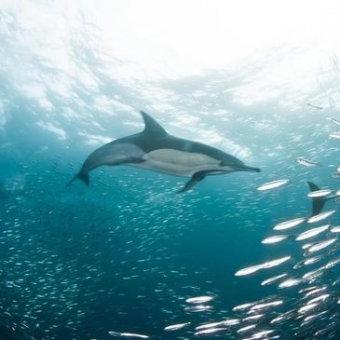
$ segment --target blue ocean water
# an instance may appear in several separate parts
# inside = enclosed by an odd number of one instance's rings
[[[203,0],[199,5],[148,1],[143,6],[136,1],[68,2],[67,1],[4,1],[0,9],[0,165],[0,339],[111,339],[116,338],[191,339],[199,337],[233,339],[337,339],[339,328],[339,277],[336,265],[339,256],[336,232],[331,232],[340,222],[336,197],[327,201],[323,211],[335,210],[331,217],[314,224],[306,223],[287,233],[288,239],[278,244],[265,245],[260,241],[274,234],[273,226],[298,217],[310,218],[312,206],[307,181],[332,190],[335,195],[339,185],[339,84],[338,42],[325,39],[328,32],[336,36],[332,4],[325,13],[319,8],[311,8],[309,21],[322,14],[326,24],[318,23],[323,35],[301,36],[301,42],[286,26],[287,36],[268,36],[268,47],[260,38],[254,46],[241,34],[224,31],[223,15],[243,14],[243,9],[221,3],[210,5]],[[248,165],[261,168],[261,173],[236,172],[226,175],[208,177],[184,194],[176,193],[188,179],[125,166],[101,167],[91,172],[89,188],[79,181],[66,186],[92,151],[109,141],[139,132],[144,128],[140,110],[148,112],[171,134],[210,145],[236,156]],[[329,223],[328,231],[312,240],[313,244],[334,239],[334,243],[315,252],[321,262],[294,268],[297,263],[314,256],[314,252],[302,249],[296,238],[303,231]],[[273,284],[261,285],[264,280],[284,273],[300,281],[287,288],[280,287],[281,279]],[[198,311],[193,311],[186,299],[201,296],[213,297]],[[221,323],[209,333],[197,334],[200,325],[234,319],[235,326]],[[258,191],[259,185],[281,179],[290,180],[285,186],[265,191]],[[267,263],[267,268],[245,276],[234,275],[243,268]],[[271,7],[263,19],[280,14],[264,1],[259,8]],[[191,323],[173,332],[165,331],[164,327],[181,323]],[[318,163],[310,166],[298,164],[297,157]],[[288,256],[288,261],[277,266],[268,262]],[[260,304],[279,300],[279,307],[269,308]],[[258,26],[261,38],[270,27]],[[258,318],[254,324],[245,319],[255,314]],[[239,310],[235,307],[249,302],[252,306]],[[175,28],[167,13],[175,15]],[[289,28],[300,27],[293,21],[288,23]]]

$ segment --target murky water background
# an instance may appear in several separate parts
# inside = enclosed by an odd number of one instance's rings
[[[338,3],[330,1],[319,5],[260,2],[256,5],[243,2],[237,5],[222,1],[176,2],[96,1],[5,1],[0,8],[0,182],[0,339],[106,339],[144,335],[154,339],[191,339],[197,336],[243,339],[290,339],[298,334],[299,338],[335,339],[339,328],[338,281],[338,241],[335,227],[339,224],[338,204],[334,198],[327,201],[323,211],[337,210],[331,216],[316,223],[307,223],[312,208],[307,181],[315,183],[322,189],[338,190],[339,140],[339,42]],[[138,110],[149,112],[171,134],[212,145],[236,156],[248,164],[262,169],[261,174],[239,173],[207,178],[185,194],[175,193],[187,180],[127,167],[101,168],[92,173],[89,189],[80,183],[65,187],[88,154],[108,141],[138,132],[144,127]],[[274,225],[300,217],[307,219],[294,229],[273,231]],[[302,232],[329,224],[320,234],[301,240],[295,240]],[[262,184],[287,178],[289,183],[267,190],[257,190]],[[240,270],[255,265],[266,266],[249,275],[234,275]],[[189,297],[214,297],[200,306],[186,302]],[[262,244],[263,239],[280,234],[287,236],[277,243]],[[314,243],[314,252],[301,247],[308,242]],[[194,328],[213,322],[223,323],[199,329]],[[290,257],[281,265],[269,261]],[[185,323],[170,332],[164,327]],[[302,261],[319,255],[311,265]],[[268,285],[260,283],[280,275]],[[194,335],[204,328],[211,331]],[[236,307],[252,301],[248,307]]]

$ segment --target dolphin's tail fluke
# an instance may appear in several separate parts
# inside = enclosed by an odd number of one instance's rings
[[[320,213],[322,209],[326,202],[326,199],[323,197],[314,197],[316,198],[312,198],[312,212],[311,216],[314,216]],[[308,181],[309,188],[311,192],[320,190],[320,188],[312,182]]]
[[[67,184],[67,186],[71,185],[71,184],[75,179],[79,179],[84,182],[88,187],[90,183],[90,182],[88,173],[85,173],[79,172],[76,176],[71,179]]]

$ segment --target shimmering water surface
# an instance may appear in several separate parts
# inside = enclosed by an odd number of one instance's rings
[[[0,285],[0,339],[173,339],[338,339],[340,328],[339,224],[340,66],[338,57],[340,52],[339,5],[336,0],[319,3],[284,1],[196,1],[116,0],[93,1],[5,0],[0,5]],[[235,156],[250,166],[261,168],[261,173],[241,172],[207,177],[187,192],[177,193],[188,179],[126,166],[100,167],[92,172],[89,188],[78,180],[67,186],[91,151],[110,141],[143,131],[143,122],[139,110],[146,111],[173,135],[208,144]],[[311,217],[313,202],[323,209]],[[311,195],[309,181],[319,187]]]

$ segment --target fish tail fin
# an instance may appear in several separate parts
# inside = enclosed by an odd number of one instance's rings
[[[80,172],[75,176],[68,182],[66,186],[70,186],[72,182],[76,179],[78,179],[82,181],[88,186],[89,186],[90,182],[89,176],[88,173],[84,173]]]

